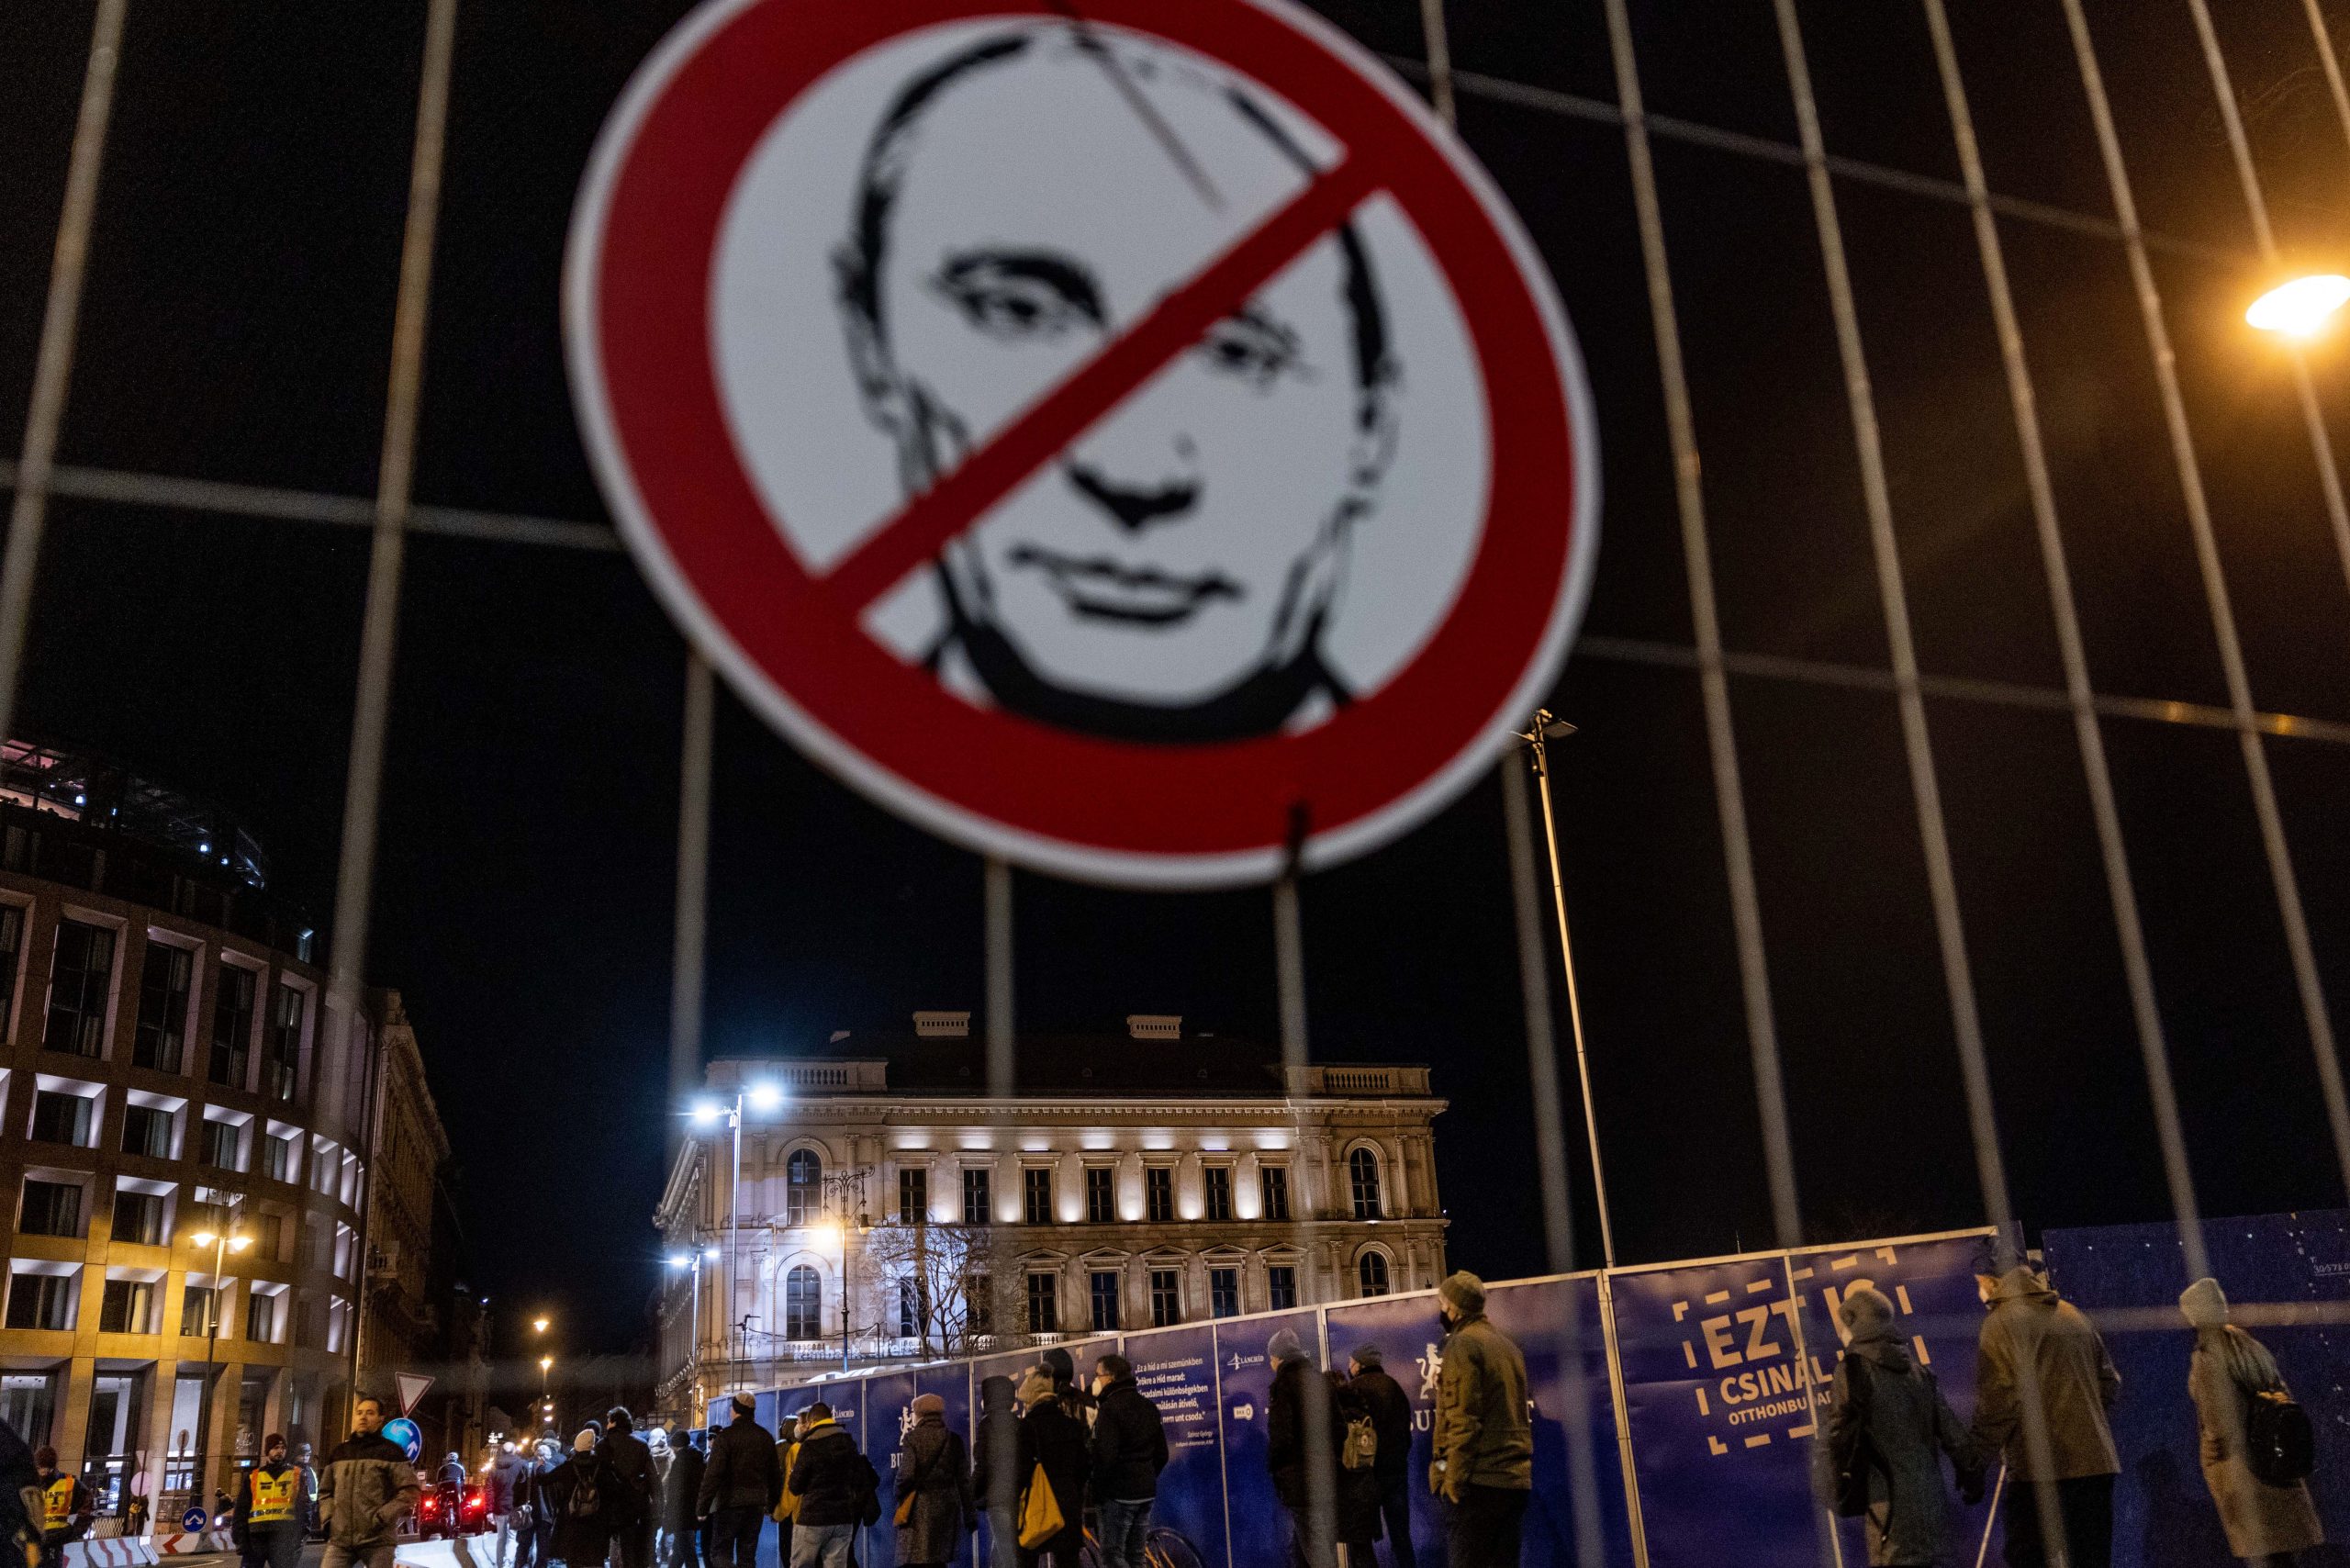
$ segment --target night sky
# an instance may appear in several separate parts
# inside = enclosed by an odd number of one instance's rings
[[[555,1305],[579,1350],[627,1345],[658,1271],[648,1216],[661,1184],[683,645],[624,554],[415,536],[408,544],[369,979],[403,991],[457,1152],[475,1278],[504,1304]],[[374,493],[422,29],[422,4],[131,6],[62,462],[360,496]],[[1620,129],[1465,92],[1460,124],[1553,266],[1599,406],[1606,504],[1586,635],[1550,704],[1583,728],[1558,752],[1567,872],[1621,1257],[1638,1262],[1766,1242],[1769,1213],[1696,677],[1646,655],[1692,640],[1660,386]],[[90,744],[245,813],[274,859],[279,887],[322,917],[330,909],[368,541],[355,529],[54,500],[20,709],[26,729]],[[1807,1222],[1821,1238],[1940,1228],[1981,1218],[1894,699],[1883,691],[1740,675],[1730,685]],[[608,106],[682,0],[464,0],[419,452],[419,501],[602,522],[561,368],[556,278],[577,174]],[[1725,636],[1732,650],[1882,667],[1888,655],[1816,234],[1799,166],[1663,139],[1655,152],[1695,409]],[[2013,1182],[2031,1226],[2155,1218],[2167,1212],[2078,754],[2064,711],[1938,697],[1928,703]],[[2244,206],[2184,0],[2094,0],[2088,6],[2154,254],[2260,708],[2350,722],[2350,603],[2288,376],[2239,319],[2260,279]],[[843,789],[725,696],[717,737],[708,1037],[712,1054],[784,1054],[981,999],[980,867]],[[2225,1215],[2343,1201],[2236,739],[2224,730],[2115,717],[2104,726],[2205,1209]],[[1503,1278],[1540,1266],[1520,1002],[1497,783],[1491,777],[1424,829],[1304,889],[1311,1034],[1320,1058],[1436,1062],[1454,1263]],[[1922,663],[1931,674],[2054,689],[2062,678],[1989,310],[1964,208],[1883,183],[1838,181]],[[2097,231],[2002,218],[2096,684],[2103,693],[2224,705],[2221,668],[2121,247]],[[1038,1032],[1116,1031],[1127,1012],[1181,1013],[1190,1027],[1277,1038],[1270,901],[1263,892],[1141,896],[1020,878],[1018,1015]],[[57,0],[12,12],[0,50],[0,428],[21,429],[92,8]],[[2056,0],[1953,0],[1953,23],[1994,191],[2110,221],[2111,207]],[[2282,241],[2309,261],[2350,262],[2350,158],[2297,0],[2215,6]],[[1807,1],[1801,6],[1830,151],[1947,182],[1958,170],[1919,9]],[[1769,0],[1631,5],[1651,112],[1788,144],[1796,129]],[[2350,747],[2320,737],[2266,742],[2324,975],[2338,1009],[2350,995]],[[1451,0],[1459,67],[1613,102],[1599,0]],[[1420,54],[1415,0],[1332,0],[1319,7],[1377,52]],[[2350,451],[2340,350],[2320,348],[2314,371],[2337,451]],[[1579,1161],[1584,1261],[1597,1251]]]

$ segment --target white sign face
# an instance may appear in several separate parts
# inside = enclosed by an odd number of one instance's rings
[[[435,1381],[431,1375],[401,1373],[397,1375],[396,1380],[403,1416],[412,1415],[416,1406]]]
[[[566,275],[567,330],[584,434],[627,539],[674,615],[748,700],[856,785],[969,846],[1061,873],[1148,886],[1211,886],[1272,875],[1301,817],[1309,867],[1372,848],[1439,807],[1478,774],[1553,678],[1589,581],[1597,489],[1586,392],[1545,273],[1484,177],[1410,95],[1344,38],[1275,0],[1100,0],[1085,15],[1004,13],[968,0],[711,0],[662,45],[615,111],[585,181]]]

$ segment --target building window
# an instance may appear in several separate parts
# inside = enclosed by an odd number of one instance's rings
[[[1269,1266],[1267,1272],[1269,1310],[1283,1310],[1293,1308],[1298,1305],[1295,1269],[1291,1266]]]
[[[138,1245],[162,1245],[164,1239],[164,1204],[162,1194],[125,1190],[117,1191],[111,1227],[113,1242]]]
[[[291,1182],[294,1177],[296,1157],[294,1137],[265,1134],[263,1142],[264,1173],[272,1179],[282,1182]]]
[[[1173,1326],[1181,1322],[1180,1271],[1173,1269],[1155,1269],[1150,1271],[1150,1300],[1152,1327],[1158,1327]]]
[[[104,1284],[99,1327],[102,1332],[141,1334],[151,1332],[154,1285],[147,1282],[110,1279]]]
[[[5,1325],[11,1329],[64,1330],[71,1327],[71,1275],[19,1272],[12,1277]]]
[[[212,1047],[207,1073],[209,1082],[243,1088],[254,1012],[257,977],[252,970],[224,962],[219,967],[219,982],[214,1009]]]
[[[816,1151],[803,1148],[791,1153],[786,1160],[786,1224],[791,1226],[806,1226],[815,1223],[821,1211],[822,1161]]]
[[[249,1293],[245,1337],[249,1342],[272,1343],[275,1337],[278,1299],[276,1295],[255,1289]]]
[[[92,1131],[94,1100],[61,1092],[38,1091],[35,1097],[30,1135],[35,1140],[87,1148]]]
[[[983,1269],[974,1271],[965,1277],[962,1287],[967,1331],[972,1335],[983,1335],[992,1332],[994,1304],[992,1276]]]
[[[962,1188],[962,1218],[967,1226],[987,1226],[991,1220],[990,1173],[986,1168],[965,1168],[961,1173]]]
[[[1233,1268],[1215,1268],[1210,1270],[1209,1274],[1212,1316],[1217,1318],[1235,1317],[1240,1314],[1239,1271]]]
[[[122,1148],[125,1153],[162,1159],[170,1159],[173,1113],[161,1107],[131,1104],[125,1107]]]
[[[1103,1166],[1087,1167],[1084,1172],[1087,1218],[1091,1224],[1107,1224],[1115,1222],[1114,1168]]]
[[[182,1071],[194,958],[192,951],[150,939],[143,958],[138,1017],[134,1035],[133,1065],[172,1074]]]
[[[303,991],[282,982],[274,991],[269,1027],[264,1031],[263,1094],[282,1101],[295,1099],[301,1034],[306,1001]]]
[[[785,1292],[785,1333],[788,1339],[811,1340],[822,1338],[821,1284],[817,1271],[812,1266],[803,1264],[793,1267],[787,1275]]]
[[[282,1255],[285,1221],[283,1215],[274,1212],[263,1211],[257,1215],[255,1249],[258,1259],[273,1261],[280,1260]]]
[[[1119,1274],[1112,1271],[1094,1271],[1090,1273],[1089,1282],[1091,1327],[1096,1331],[1113,1332],[1120,1327]]]
[[[109,929],[69,920],[61,921],[56,934],[44,1049],[92,1058],[102,1055],[108,994],[111,982],[115,933]]]
[[[1353,1215],[1358,1221],[1381,1218],[1381,1187],[1379,1163],[1375,1153],[1368,1148],[1358,1148],[1348,1156]]]
[[[204,1122],[199,1157],[203,1164],[220,1170],[233,1171],[241,1170],[242,1129],[236,1124],[208,1119]]]
[[[0,904],[0,1039],[6,1036],[17,982],[25,914],[24,907],[12,904]]]
[[[1211,1223],[1229,1223],[1233,1218],[1232,1167],[1214,1164],[1203,1169],[1204,1219]]]
[[[899,1281],[898,1297],[900,1338],[914,1338],[926,1335],[929,1316],[926,1285],[920,1276],[909,1276]]]
[[[181,1323],[181,1337],[206,1337],[215,1332],[214,1317],[218,1294],[215,1287],[189,1284],[185,1288]]]
[[[1287,1222],[1291,1219],[1289,1195],[1289,1173],[1284,1166],[1265,1166],[1260,1169],[1260,1189],[1263,1218],[1271,1222]]]
[[[1384,1296],[1391,1293],[1391,1283],[1388,1261],[1384,1255],[1375,1251],[1366,1251],[1360,1258],[1358,1265],[1360,1294],[1365,1297]]]
[[[18,1229],[21,1233],[58,1238],[78,1238],[82,1237],[83,1191],[79,1184],[28,1179],[25,1182]]]
[[[1026,1292],[1028,1327],[1031,1334],[1058,1333],[1057,1276],[1046,1273],[1031,1273],[1026,1278]]]
[[[1034,1167],[1023,1170],[1024,1219],[1028,1225],[1045,1225],[1052,1223],[1053,1173],[1049,1168]]]
[[[1172,1223],[1174,1219],[1173,1183],[1173,1168],[1167,1166],[1151,1166],[1145,1169],[1146,1204],[1146,1219],[1151,1223]]]
[[[901,1169],[899,1172],[899,1221],[903,1224],[926,1223],[928,1218],[927,1171],[923,1169]]]

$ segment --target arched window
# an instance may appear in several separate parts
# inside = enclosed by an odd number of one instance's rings
[[[819,1216],[822,1172],[821,1159],[814,1150],[803,1148],[791,1153],[787,1160],[786,1223],[791,1226],[813,1224]]]
[[[803,1263],[790,1269],[786,1278],[784,1311],[786,1338],[796,1340],[811,1340],[822,1338],[821,1284],[816,1269]]]
[[[1356,1148],[1348,1157],[1353,1216],[1360,1220],[1381,1218],[1380,1169],[1376,1154],[1368,1148]]]
[[[1392,1292],[1388,1259],[1376,1250],[1367,1250],[1360,1256],[1358,1266],[1360,1294],[1364,1297],[1384,1296]]]

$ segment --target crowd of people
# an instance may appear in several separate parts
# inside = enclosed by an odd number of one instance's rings
[[[1863,1521],[1873,1568],[1932,1568],[1963,1555],[1949,1484],[1974,1504],[1998,1468],[2007,1568],[2109,1568],[2118,1457],[2108,1417],[2121,1383],[2097,1328],[2020,1256],[1994,1245],[1977,1266],[1983,1305],[1973,1423],[1961,1423],[1885,1294],[1858,1282],[1836,1301],[1843,1342],[1813,1453],[1821,1501]],[[480,1471],[494,1568],[753,1568],[769,1520],[788,1568],[857,1568],[857,1532],[882,1520],[884,1479],[825,1402],[811,1402],[770,1433],[748,1394],[735,1395],[724,1427],[639,1436],[629,1410],[615,1406],[563,1444],[502,1442]],[[938,1394],[912,1401],[888,1486],[893,1568],[945,1568],[985,1523],[989,1568],[1080,1568],[1089,1535],[1102,1568],[1147,1568],[1154,1507],[1170,1450],[1160,1414],[1123,1354],[1102,1354],[1081,1383],[1069,1350],[1054,1346],[1021,1374],[983,1379],[972,1441],[949,1426]],[[1292,1568],[1416,1568],[1411,1529],[1413,1404],[1370,1343],[1322,1372],[1293,1331],[1269,1339],[1265,1465],[1283,1515]],[[2306,1484],[2308,1435],[2271,1353],[2232,1318],[2219,1283],[2204,1278],[2179,1298],[2195,1339],[2188,1375],[2202,1471],[2232,1552],[2257,1568],[2288,1568],[2324,1539]],[[1535,1453],[1526,1367],[1518,1348],[1487,1318],[1483,1282],[1464,1271],[1445,1279],[1427,1488],[1445,1501],[1448,1568],[1517,1568]],[[303,1541],[323,1525],[326,1568],[393,1568],[395,1543],[417,1510],[424,1483],[403,1450],[384,1436],[381,1402],[363,1395],[353,1406],[353,1432],[318,1465],[271,1433],[258,1463],[237,1478],[229,1524],[245,1568],[297,1568]],[[0,1529],[46,1568],[88,1529],[95,1505],[88,1487],[0,1419]],[[452,1452],[439,1479],[462,1490],[472,1479]]]
[[[1976,1286],[1987,1312],[1978,1336],[1974,1422],[1964,1425],[1899,1327],[1893,1301],[1865,1284],[1844,1292],[1836,1308],[1845,1340],[1813,1459],[1823,1502],[1863,1519],[1872,1568],[1933,1568],[1963,1553],[1942,1467],[1947,1461],[1962,1500],[1979,1503],[1994,1466],[2000,1466],[2007,1568],[2110,1568],[2114,1484],[2121,1467],[2108,1416],[2121,1392],[2120,1377],[2095,1326],[2014,1250],[1992,1242],[1977,1264]],[[2232,1322],[2221,1285],[2207,1277],[2181,1294],[2180,1310],[2196,1335],[2188,1385],[2197,1412],[2200,1465],[2232,1554],[2259,1568],[2288,1568],[2324,1539],[2305,1480],[2263,1462],[2262,1444],[2275,1442],[2259,1413],[2290,1406],[2289,1394],[2272,1354]]]

